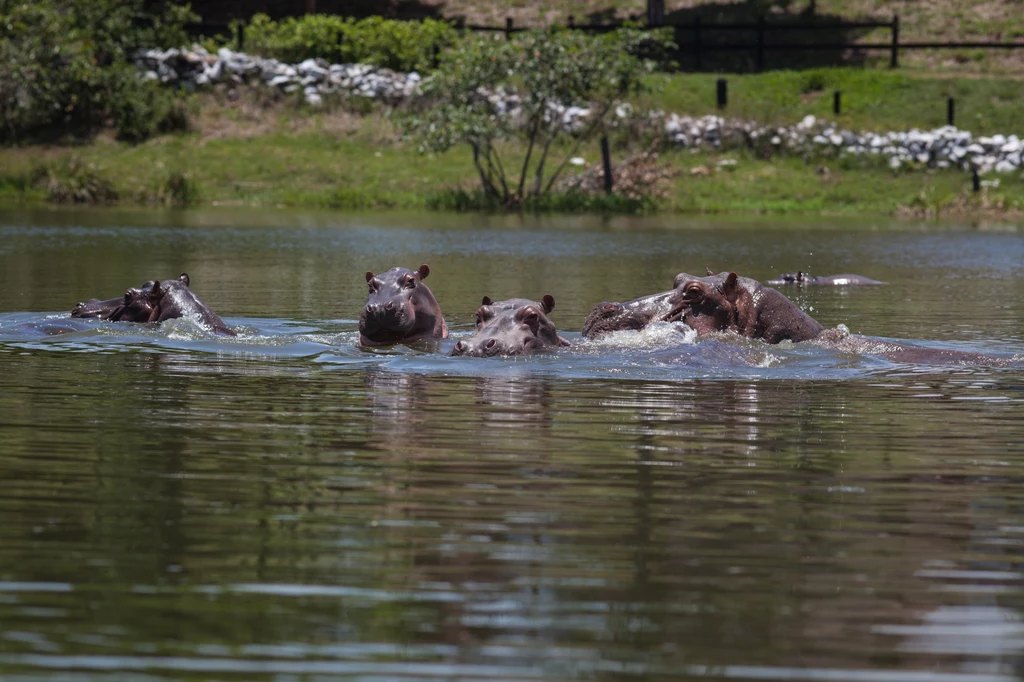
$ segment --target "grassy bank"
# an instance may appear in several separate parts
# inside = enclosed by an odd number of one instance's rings
[[[442,155],[422,155],[400,137],[383,109],[341,107],[315,112],[254,96],[233,101],[222,95],[206,95],[194,102],[194,133],[162,136],[136,146],[102,136],[85,145],[0,149],[0,203],[44,203],[59,189],[66,200],[78,191],[116,198],[117,203],[142,205],[271,206],[352,209],[453,207],[453,190],[476,188],[478,181],[468,150],[458,149]],[[891,172],[881,161],[861,162],[780,157],[759,160],[741,149],[717,152],[676,149],[663,152],[661,160],[677,171],[658,209],[685,212],[782,212],[840,214],[1015,214],[1024,208],[1024,184],[1017,173],[998,176],[999,185],[975,194],[969,191],[970,179],[962,170]],[[1024,93],[1015,79],[924,78],[849,68],[730,77],[730,104],[725,114],[771,123],[790,124],[809,114],[831,118],[831,90],[843,90],[845,113],[836,121],[854,130],[900,130],[944,124],[946,95],[956,95],[962,126],[978,134],[1020,132],[1017,121],[1024,120]],[[713,75],[655,76],[659,90],[635,104],[690,114],[715,113]],[[612,141],[616,160],[642,148],[648,140],[622,130]],[[596,143],[580,152],[589,163],[600,160]],[[503,153],[515,164],[524,151],[511,145]],[[603,204],[586,205],[562,204],[560,209],[595,209]],[[736,160],[736,165],[718,163],[724,159]]]

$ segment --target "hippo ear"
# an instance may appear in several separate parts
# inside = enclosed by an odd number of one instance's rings
[[[728,298],[733,298],[736,294],[739,288],[738,281],[738,275],[734,272],[730,272],[722,285],[722,293]]]
[[[549,313],[554,309],[555,305],[555,300],[553,296],[549,294],[545,294],[542,298],[542,307],[545,313],[545,314]]]
[[[368,283],[375,276],[373,272],[369,271],[368,270],[365,274],[365,278]]]
[[[711,269],[706,267],[705,269],[706,269],[707,276],[714,276],[716,273],[711,270]]]
[[[488,306],[492,305],[493,301],[490,297],[485,295],[482,300],[482,305],[487,306]]]
[[[421,264],[421,265],[417,272],[418,272],[421,281],[426,279],[430,272],[430,270],[427,264]]]
[[[149,298],[159,298],[163,293],[160,286],[160,282],[158,280],[154,280],[150,289],[149,294]]]
[[[801,284],[804,280],[805,276],[803,272],[802,271],[798,271],[796,275],[796,282]]]
[[[186,287],[190,286],[190,279],[187,273],[183,272],[179,276],[178,280],[186,286]]]

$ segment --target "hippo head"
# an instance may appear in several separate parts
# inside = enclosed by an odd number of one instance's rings
[[[70,313],[71,317],[82,318],[88,318],[109,319],[112,314],[122,305],[123,301],[122,297],[105,300],[101,300],[94,298],[84,302],[77,303]]]
[[[582,333],[585,338],[594,338],[610,332],[629,330],[639,331],[656,321],[670,322],[679,321],[683,312],[683,294],[681,290],[674,289],[667,292],[662,292],[623,303],[611,302],[602,302],[591,311],[584,323]]]
[[[528,299],[516,298],[495,302],[488,296],[483,296],[481,307],[477,309],[475,326],[478,333],[499,315],[513,309],[530,305],[538,305],[538,303]],[[545,315],[550,314],[556,305],[553,295],[545,294],[539,304]]]
[[[781,274],[776,278],[768,280],[768,285],[803,284],[810,278],[801,271],[794,273],[785,273]]]
[[[142,322],[151,322],[160,321],[176,315],[169,315],[165,305],[168,294],[177,289],[187,289],[190,283],[189,276],[185,273],[181,273],[180,278],[162,281],[154,280],[148,281],[140,288],[130,288],[126,290],[120,307],[108,318],[113,321]]]
[[[523,299],[513,299],[496,303],[485,297],[484,302],[477,314],[477,332],[473,337],[459,341],[449,355],[486,357],[497,356],[510,356],[550,349],[568,345],[567,341],[558,334],[554,324],[546,314],[554,308],[554,297],[545,295],[540,303]]]
[[[750,295],[742,286],[735,272],[700,278],[679,279],[686,273],[682,273],[676,278],[677,290],[682,293],[683,314],[681,320],[701,334],[737,329],[746,309],[751,306]]]
[[[431,291],[422,281],[431,273],[429,267],[424,263],[417,271],[396,267],[378,275],[367,270],[368,299],[361,313],[359,322],[360,340],[361,345],[381,345],[426,338],[446,338],[447,330],[440,309]]]

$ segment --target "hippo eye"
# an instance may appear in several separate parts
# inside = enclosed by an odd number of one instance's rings
[[[411,289],[415,288],[416,285],[415,278],[409,275],[408,275],[403,279],[403,284],[404,288]]]
[[[686,286],[684,290],[684,299],[690,300],[701,299],[704,294],[702,287],[698,283],[693,283]]]

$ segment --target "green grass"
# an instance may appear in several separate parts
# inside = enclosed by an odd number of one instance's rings
[[[33,183],[41,164],[54,169],[79,167],[111,182],[122,204],[163,205],[309,207],[339,209],[485,209],[476,191],[479,182],[467,149],[458,148],[442,155],[420,155],[411,144],[398,141],[392,125],[380,109],[314,114],[284,105],[243,117],[237,110],[211,100],[204,102],[198,133],[169,135],[135,146],[102,138],[81,147],[0,148],[0,202],[45,203],[46,188]],[[657,202],[658,210],[689,212],[779,212],[833,214],[893,214],[910,208],[925,215],[952,209],[961,213],[1019,212],[1024,206],[1024,182],[1015,174],[1000,177],[1000,187],[975,196],[967,191],[970,177],[960,170],[892,172],[879,160],[804,159],[778,156],[771,160],[758,159],[744,150],[703,151],[667,150],[661,158],[680,170],[666,199]],[[845,112],[836,122],[854,130],[883,130],[933,127],[945,123],[945,95],[955,95],[960,124],[978,134],[1019,131],[1024,115],[1024,91],[1018,81],[1005,79],[922,78],[895,73],[842,68],[730,77],[730,104],[724,114],[770,123],[793,124],[809,113],[831,119],[831,90],[843,90]],[[661,90],[638,103],[681,113],[715,113],[713,75],[658,76]],[[543,201],[538,210],[633,212],[652,210],[650,205],[613,198],[565,196]],[[648,140],[634,132],[621,131],[612,139],[615,159],[646,147]],[[503,152],[508,167],[516,167],[524,149],[509,145]],[[592,163],[600,159],[596,140],[578,153]],[[724,156],[738,160],[735,170],[714,170]],[[702,166],[713,170],[709,175],[689,172]],[[217,124],[215,135],[202,127]]]
[[[933,128],[946,124],[947,97],[956,98],[956,126],[979,135],[1020,132],[1024,113],[1024,88],[1020,80],[1005,78],[937,78],[892,71],[849,68],[824,68],[801,71],[778,71],[761,74],[732,74],[725,76],[728,83],[728,107],[722,112],[716,108],[716,81],[720,76],[709,74],[654,75],[650,81],[656,92],[644,97],[642,103],[671,112],[695,115],[716,113],[774,124],[793,124],[809,114],[827,119],[851,130],[906,130],[912,128]],[[842,114],[833,115],[833,93],[836,89],[842,91]]]

